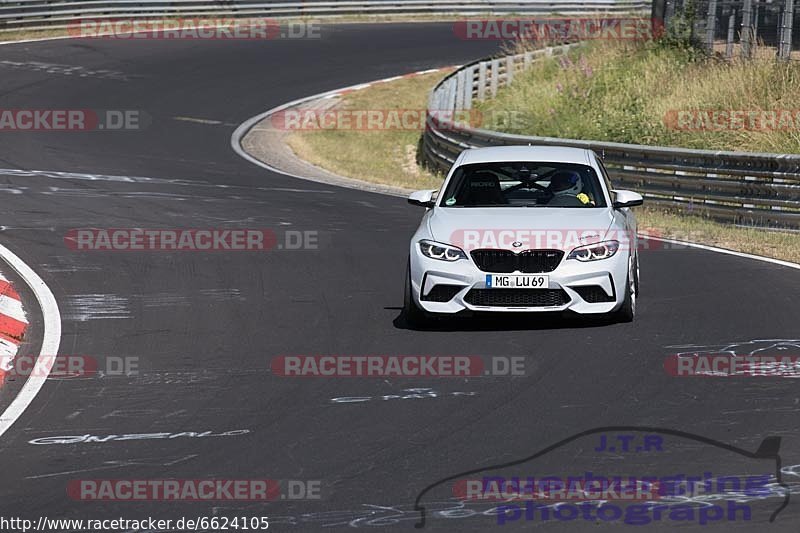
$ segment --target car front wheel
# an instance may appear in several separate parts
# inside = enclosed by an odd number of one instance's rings
[[[405,277],[403,316],[407,324],[413,327],[418,327],[424,325],[426,318],[424,311],[420,309],[416,304],[413,297],[410,268],[410,262],[407,266]]]
[[[638,288],[638,260],[632,257],[629,263],[629,267],[625,285],[625,296],[622,305],[618,310],[614,312],[614,319],[618,322],[628,323],[634,321],[636,310],[636,303]]]

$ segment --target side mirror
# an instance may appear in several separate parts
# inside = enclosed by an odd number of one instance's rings
[[[430,208],[434,207],[435,201],[433,198],[433,194],[437,192],[436,190],[420,190],[412,193],[408,198],[408,203],[412,205]]]
[[[612,191],[613,199],[614,197],[613,206],[615,209],[639,206],[643,205],[643,197],[639,194],[635,192],[626,190],[621,190],[617,191]]]

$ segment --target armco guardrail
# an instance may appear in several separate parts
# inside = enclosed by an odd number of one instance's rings
[[[556,145],[592,149],[602,157],[616,186],[641,192],[648,202],[708,215],[716,219],[750,225],[800,229],[800,155],[710,151],[517,135],[479,129],[451,122],[453,115],[443,111],[459,111],[471,109],[474,99],[480,100],[497,93],[497,88],[513,81],[514,76],[533,61],[544,56],[564,53],[570,44],[505,57],[481,60],[462,67],[438,84],[429,96],[427,125],[423,140],[423,159],[446,173],[460,152],[467,148],[506,145]]]
[[[179,17],[234,17],[241,18],[272,17],[276,18],[360,15],[456,15],[511,14],[528,15],[614,13],[649,13],[651,2],[639,0],[520,0],[513,1],[493,0],[319,0],[294,1],[256,0],[23,0],[0,0],[0,31],[63,28],[79,20],[111,18],[123,19],[132,18],[141,19]]]

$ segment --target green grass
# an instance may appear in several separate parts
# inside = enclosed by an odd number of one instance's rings
[[[764,128],[753,129],[721,128],[690,131],[674,127],[675,112],[697,110],[744,110],[749,111],[800,110],[800,62],[781,63],[763,56],[750,62],[736,61],[729,62],[700,55],[688,48],[672,48],[655,43],[595,42],[583,45],[562,58],[558,56],[534,63],[531,69],[517,76],[511,86],[501,89],[496,99],[477,104],[489,119],[488,127],[521,134],[703,149],[791,153],[800,153],[800,120],[784,130]],[[491,116],[505,116],[498,111],[512,111],[515,121],[491,123]]]

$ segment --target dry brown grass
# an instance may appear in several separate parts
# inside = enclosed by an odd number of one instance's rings
[[[736,251],[800,263],[800,232],[771,231],[767,230],[735,226],[730,224],[716,222],[700,216],[677,214],[662,209],[645,207],[636,210],[640,232],[682,241],[694,242]]]
[[[412,189],[439,189],[443,179],[416,165],[416,151],[422,130],[389,130],[385,131],[365,130],[332,129],[318,131],[298,131],[290,135],[287,142],[292,150],[301,158],[337,174],[370,182],[386,184]],[[393,82],[381,84],[345,95],[338,109],[363,110],[377,110],[396,109],[425,111],[428,90],[442,77],[440,73],[397,80]]]

